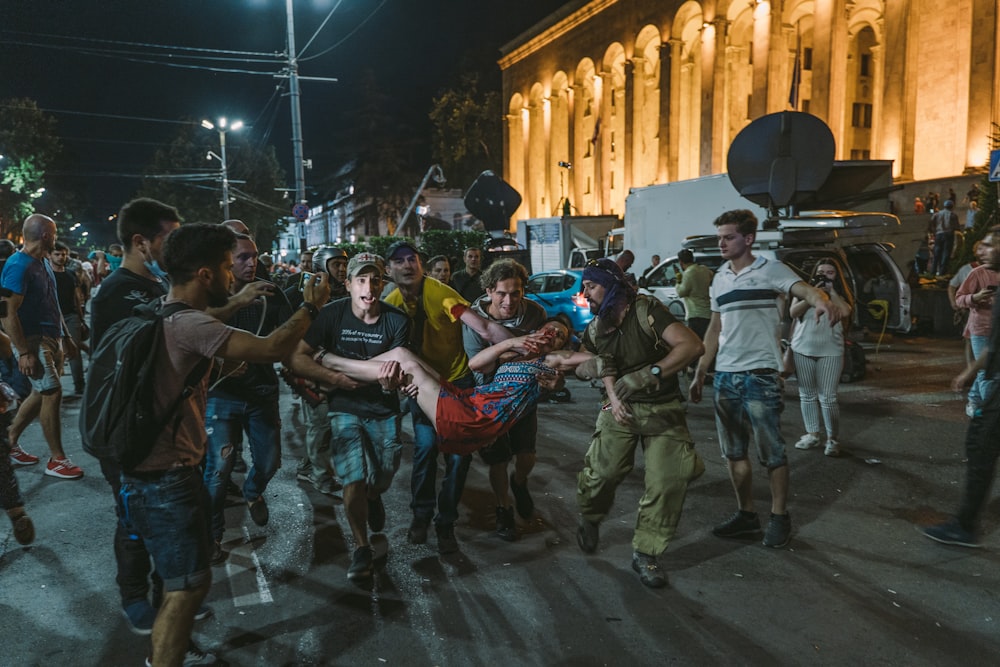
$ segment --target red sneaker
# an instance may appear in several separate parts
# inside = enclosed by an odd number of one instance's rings
[[[78,479],[82,478],[84,474],[82,469],[72,463],[68,458],[60,459],[52,459],[50,458],[44,474],[62,479]]]
[[[37,464],[39,461],[39,457],[30,454],[25,451],[16,445],[12,445],[10,451],[10,459],[12,464],[16,466],[24,466]]]

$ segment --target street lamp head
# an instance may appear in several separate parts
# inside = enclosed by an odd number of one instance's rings
[[[233,131],[237,131],[241,129],[244,125],[243,121],[241,120],[237,120],[230,125],[229,129]]]
[[[215,125],[206,119],[201,120],[201,126],[206,129],[210,130],[215,129]]]

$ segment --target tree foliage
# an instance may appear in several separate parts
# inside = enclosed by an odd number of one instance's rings
[[[34,101],[26,98],[0,100],[0,154],[5,156],[0,165],[0,236],[13,238],[19,234],[23,219],[34,211],[34,200],[40,188],[45,187],[46,170],[59,155],[61,146],[56,134],[56,121],[40,110]]]
[[[466,190],[483,170],[490,170],[501,173],[502,124],[502,108],[500,96],[495,90],[480,90],[480,74],[470,73],[462,76],[459,86],[446,90],[433,100],[430,115],[434,128],[432,142],[434,157],[441,165],[450,182]]]
[[[216,132],[206,131],[193,123],[182,127],[168,146],[157,151],[145,174],[138,195],[157,199],[176,207],[186,221],[221,222],[223,217],[221,202],[221,164],[213,157],[210,162],[205,158],[209,151],[219,154],[218,136]],[[262,252],[268,251],[277,235],[284,229],[286,217],[290,212],[291,203],[276,189],[284,187],[284,176],[272,146],[257,146],[245,133],[227,133],[227,167],[230,186],[230,197],[235,199],[230,205],[230,217],[244,220]]]
[[[351,174],[360,205],[355,208],[355,221],[362,221],[366,235],[378,234],[380,220],[388,221],[390,234],[395,231],[419,180],[408,167],[408,153],[415,144],[413,137],[387,111],[393,100],[378,87],[373,72],[367,71],[364,75],[359,107],[348,113],[346,126],[352,128],[348,149],[354,160],[355,167]]]

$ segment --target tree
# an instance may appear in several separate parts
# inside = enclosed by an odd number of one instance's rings
[[[446,90],[433,100],[430,118],[434,127],[432,143],[434,157],[441,165],[450,182],[467,189],[482,171],[489,170],[501,173],[502,119],[500,95],[494,90],[480,91],[480,74],[470,73],[462,76],[458,87]]]
[[[219,153],[217,133],[206,131],[193,123],[183,126],[168,146],[156,152],[140,187],[139,196],[152,197],[176,207],[186,221],[222,222],[220,164],[214,157],[210,164],[206,159],[207,152]],[[290,205],[276,189],[284,187],[284,176],[271,145],[258,146],[239,133],[228,133],[227,138],[227,166],[231,197],[236,199],[230,206],[230,216],[245,221],[262,252],[269,251],[274,240],[285,226],[284,216],[290,212]]]
[[[62,148],[55,134],[56,123],[54,119],[41,111],[33,100],[24,98],[0,100],[0,154],[5,155],[0,165],[0,237],[13,238],[19,234],[24,218],[34,211],[34,200],[45,185],[46,170],[59,154]]]

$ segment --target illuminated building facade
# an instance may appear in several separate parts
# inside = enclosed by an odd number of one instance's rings
[[[630,188],[724,172],[729,143],[744,126],[761,115],[792,108],[813,113],[829,124],[837,141],[837,159],[893,159],[896,182],[942,179],[982,170],[987,163],[991,128],[1000,122],[997,0],[649,0],[580,0],[570,3],[504,47],[500,61],[506,110],[504,130],[505,178],[524,198],[515,219],[556,215],[567,198],[576,214],[621,214]]]

